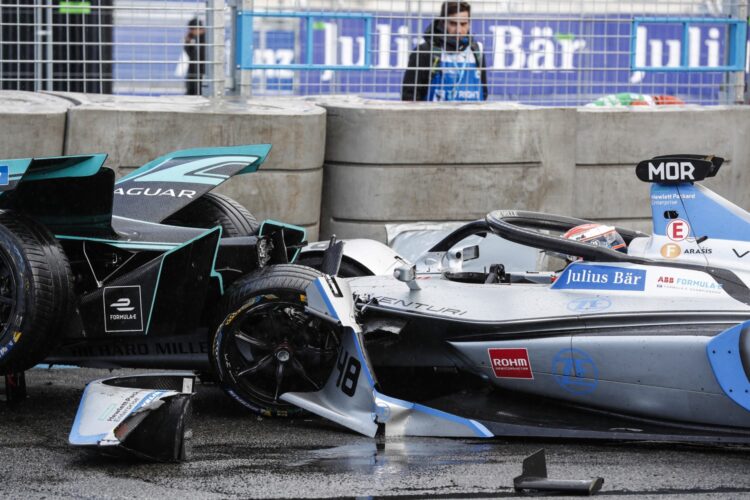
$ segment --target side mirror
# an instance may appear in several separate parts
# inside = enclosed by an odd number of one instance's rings
[[[414,265],[411,266],[406,265],[398,267],[394,270],[393,274],[396,279],[407,284],[411,290],[420,290],[420,288],[416,281],[416,266]]]
[[[478,245],[470,246],[451,250],[444,254],[441,265],[441,270],[451,272],[461,272],[463,268],[463,263],[472,260],[479,258],[479,249]]]
[[[479,258],[480,254],[478,245],[472,245],[474,246],[464,247],[461,251],[462,255],[462,259],[464,262],[477,259]]]

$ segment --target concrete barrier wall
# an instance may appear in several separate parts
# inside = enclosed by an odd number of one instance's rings
[[[259,173],[234,178],[219,190],[239,200],[261,219],[272,218],[305,226],[311,239],[324,238],[334,233],[342,237],[369,237],[385,241],[385,224],[412,221],[473,220],[496,208],[514,208],[568,214],[650,231],[649,187],[634,178],[634,164],[656,155],[686,152],[722,155],[727,160],[720,174],[704,184],[744,208],[750,208],[750,107],[684,107],[609,109],[536,108],[504,103],[452,105],[371,101],[350,97],[328,97],[315,102],[291,99],[273,99],[215,103],[196,97],[157,98],[35,93],[0,91],[0,158],[100,152],[110,153],[108,164],[121,174],[171,150],[197,147],[270,142],[275,147]]]
[[[0,158],[24,158],[36,156],[53,156],[63,154],[66,117],[67,110],[73,105],[69,100],[47,94],[16,91],[0,91]]]
[[[121,175],[169,151],[189,148],[261,143],[271,143],[273,147],[268,159],[256,174],[235,176],[216,190],[234,198],[247,207],[259,220],[270,218],[304,226],[310,239],[317,239],[322,180],[325,137],[325,111],[312,103],[299,100],[277,99],[212,102],[204,98],[188,97],[156,98],[108,96],[82,97],[80,104],[70,109],[68,115],[68,130],[65,149],[68,154],[97,151],[110,153],[107,165],[118,170]]]
[[[497,103],[456,106],[419,103],[384,103],[351,98],[344,101],[323,100],[318,102],[328,110],[328,125],[321,230],[322,237],[334,233],[341,236],[374,238],[385,241],[385,223],[423,220],[436,221],[477,219],[493,208],[521,208],[531,210],[570,212],[573,177],[564,158],[571,158],[575,150],[575,109],[529,108]]]
[[[62,93],[43,93],[0,91],[0,158],[12,158],[100,152],[108,153],[107,165],[121,176],[152,159],[174,150],[199,147],[265,143],[274,145],[271,154],[258,173],[233,177],[217,190],[238,200],[260,220],[270,218],[303,226],[308,230],[308,239],[315,240],[318,236],[325,140],[325,110],[310,102],[293,99],[269,99],[213,102],[199,97],[134,97]]]
[[[750,107],[743,106],[728,107],[681,107],[610,109],[582,108],[577,112],[576,169],[576,188],[573,211],[576,216],[606,221],[646,231],[651,231],[649,188],[634,176],[634,164],[657,155],[680,153],[712,154],[726,158],[718,176],[703,182],[705,186],[746,209],[750,206]]]
[[[322,100],[318,102],[329,111],[321,231],[321,236],[369,237],[385,241],[385,224],[409,221],[473,220],[496,208],[515,208],[571,215],[650,231],[649,186],[637,180],[633,168],[639,161],[663,154],[686,153],[716,154],[728,159],[719,176],[704,184],[743,207],[750,208],[749,134],[750,130],[750,107],[594,109],[537,108],[489,103],[459,106],[374,102],[351,98],[343,100]]]

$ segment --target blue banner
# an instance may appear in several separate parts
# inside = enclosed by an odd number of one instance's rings
[[[726,72],[705,72],[706,68],[724,66],[727,52],[727,26],[720,21],[699,23],[689,27],[686,37],[680,24],[656,23],[639,25],[635,34],[631,34],[632,18],[583,16],[575,19],[546,18],[497,20],[474,19],[471,28],[475,40],[481,44],[487,61],[490,99],[538,102],[542,101],[584,104],[600,96],[625,92],[674,95],[693,102],[712,104],[719,102],[721,88],[726,82]],[[364,66],[365,50],[370,50],[373,69],[364,71],[267,69],[253,71],[256,84],[263,80],[267,91],[304,94],[353,93],[395,98],[400,94],[401,82],[410,51],[414,49],[429,22],[396,16],[375,18],[370,39],[366,44],[363,19],[318,20],[308,25],[313,35],[308,37],[307,26],[301,22],[297,31],[273,30],[253,33],[253,64],[304,64],[303,55],[308,53],[308,40],[312,40],[312,65]],[[674,71],[686,57],[691,68],[701,68],[704,72]],[[634,65],[655,71],[630,71],[632,52]]]
[[[559,289],[602,290],[637,291],[643,291],[645,287],[646,270],[597,265],[583,265],[574,263],[568,266],[553,284],[552,288]]]

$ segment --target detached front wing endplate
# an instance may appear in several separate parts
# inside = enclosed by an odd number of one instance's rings
[[[111,455],[130,455],[149,460],[172,462],[184,461],[187,457],[187,442],[191,436],[191,401],[195,378],[192,373],[168,373],[119,377],[97,380],[89,383],[84,392],[69,438],[70,445],[90,448]]]

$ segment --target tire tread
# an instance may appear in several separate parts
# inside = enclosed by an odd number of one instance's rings
[[[209,192],[200,197],[165,220],[164,224],[193,227],[210,228],[218,225],[222,227],[222,237],[230,237],[251,236],[257,233],[259,225],[255,217],[242,205],[228,196]]]
[[[0,230],[8,244],[15,245],[25,261],[25,269],[21,271],[24,281],[28,283],[29,291],[24,300],[25,306],[22,312],[24,316],[22,337],[0,362],[0,372],[15,372],[24,370],[41,361],[60,339],[56,334],[72,312],[74,303],[72,288],[72,274],[69,262],[61,245],[45,226],[24,215],[9,211],[0,211]]]

